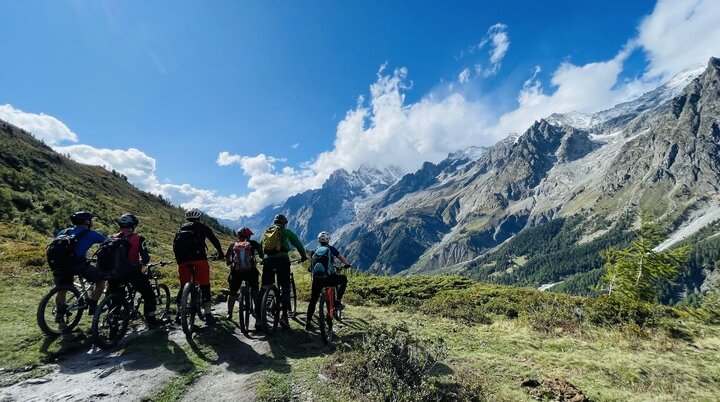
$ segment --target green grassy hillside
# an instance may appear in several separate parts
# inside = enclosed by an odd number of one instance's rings
[[[114,220],[124,213],[129,212],[138,216],[141,222],[138,231],[146,237],[152,253],[167,260],[172,257],[171,246],[174,233],[184,220],[183,210],[170,204],[161,197],[139,190],[129,183],[125,177],[115,172],[110,172],[102,167],[79,164],[59,154],[24,131],[0,120],[0,249],[5,270],[42,270],[47,268],[44,259],[44,248],[57,231],[70,225],[69,216],[76,210],[87,210],[96,214],[95,229],[106,235],[118,230]],[[206,218],[206,222],[223,233],[224,245],[229,241],[230,231],[222,227],[212,218]]]

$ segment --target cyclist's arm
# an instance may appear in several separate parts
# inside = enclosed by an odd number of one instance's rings
[[[91,240],[91,244],[97,244],[102,243],[106,240],[105,236],[98,232],[90,230],[88,234],[89,239]]]
[[[233,255],[232,256],[233,248],[234,244],[230,244],[225,254],[225,260],[227,265],[229,265],[232,263]]]
[[[260,243],[254,240],[250,240],[251,245],[256,252],[257,252],[260,259],[264,259],[264,253],[262,247]]]
[[[217,255],[222,256],[223,254],[222,248],[220,243],[218,239],[212,230],[206,226],[206,235],[207,239],[209,239],[211,243],[215,248],[217,252]]]
[[[340,253],[335,247],[331,246],[329,246],[330,250],[334,257],[338,258],[345,266],[350,265],[350,264]]]
[[[283,232],[287,237],[290,243],[297,249],[300,254],[302,259],[307,259],[306,253],[304,248],[302,244],[297,237],[293,232],[287,229]]]
[[[150,261],[150,257],[146,244],[146,240],[144,237],[140,236],[139,241],[139,249],[140,259],[143,265],[147,265]]]

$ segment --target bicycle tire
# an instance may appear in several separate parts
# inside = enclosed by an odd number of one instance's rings
[[[190,336],[194,331],[196,317],[198,313],[197,308],[197,295],[194,289],[195,285],[188,281],[183,288],[180,307],[181,323],[182,329],[186,336]]]
[[[153,285],[153,289],[155,294],[156,300],[156,318],[162,320],[168,317],[170,313],[170,306],[171,302],[170,297],[170,292],[168,286],[164,284],[159,284],[157,285]]]
[[[273,285],[265,290],[262,297],[261,314],[262,326],[268,336],[271,332],[276,330],[279,322],[280,306],[280,301],[279,301],[277,288]]]
[[[116,293],[106,296],[100,303],[93,318],[91,329],[93,343],[101,349],[110,349],[116,347],[127,331],[132,311],[132,307],[125,295]]]
[[[324,344],[331,344],[333,335],[332,330],[332,319],[328,317],[330,316],[328,301],[323,291],[319,299],[318,314],[319,327],[320,329],[321,338]]]
[[[43,333],[49,336],[55,336],[71,332],[78,324],[86,307],[80,305],[80,301],[81,293],[76,287],[67,285],[61,285],[53,288],[40,300],[36,314],[37,323]],[[59,291],[66,291],[66,304],[68,308],[65,317],[65,327],[61,328],[60,323],[55,321],[57,306],[53,304],[52,308],[48,309],[48,305],[53,299]]]
[[[290,277],[290,310],[288,311],[288,315],[290,318],[294,318],[296,316],[297,300],[296,288],[294,278],[294,276],[291,272]]]
[[[247,286],[243,286],[240,291],[239,306],[238,314],[240,327],[242,332],[247,335],[249,333],[250,323],[250,318],[253,306],[252,305],[250,292]]]

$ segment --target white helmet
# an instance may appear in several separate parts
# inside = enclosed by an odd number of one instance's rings
[[[185,217],[188,219],[199,219],[202,215],[202,211],[196,208],[193,208],[185,212]]]
[[[318,234],[317,238],[320,243],[329,243],[331,235],[328,232],[324,231],[323,231]]]

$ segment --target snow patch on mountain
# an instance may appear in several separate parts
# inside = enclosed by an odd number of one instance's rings
[[[717,200],[700,209],[691,214],[687,221],[668,238],[654,249],[656,251],[662,251],[667,249],[678,243],[697,232],[708,224],[720,219],[720,201]]]

